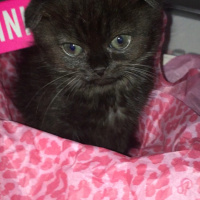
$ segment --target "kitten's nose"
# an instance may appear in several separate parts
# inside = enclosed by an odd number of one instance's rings
[[[96,74],[100,76],[103,76],[106,68],[104,67],[99,67],[94,69],[93,69]]]

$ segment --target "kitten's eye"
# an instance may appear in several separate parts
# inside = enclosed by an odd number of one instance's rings
[[[65,53],[69,56],[71,57],[75,57],[79,55],[83,50],[80,46],[70,43],[66,43],[62,45],[62,48]]]
[[[122,50],[126,49],[129,45],[131,41],[131,36],[127,35],[120,35],[118,36],[112,40],[111,45],[111,47],[117,50]]]

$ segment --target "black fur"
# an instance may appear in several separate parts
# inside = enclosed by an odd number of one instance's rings
[[[82,143],[94,145],[107,148],[123,154],[128,154],[129,148],[137,146],[138,142],[135,132],[137,130],[138,118],[142,110],[148,99],[149,94],[154,86],[155,70],[153,66],[154,62],[154,56],[158,46],[161,36],[162,22],[162,12],[161,7],[153,7],[143,0],[38,0],[32,0],[26,11],[25,17],[27,26],[32,29],[35,40],[35,46],[25,50],[22,53],[22,60],[19,64],[18,71],[19,79],[16,85],[16,95],[14,102],[24,116],[25,124],[51,133],[61,137],[77,141]],[[117,35],[129,35],[133,37],[128,48],[122,51],[117,51],[110,47],[111,42]],[[70,57],[64,53],[61,47],[63,43],[73,43],[81,46],[84,50],[78,57]]]

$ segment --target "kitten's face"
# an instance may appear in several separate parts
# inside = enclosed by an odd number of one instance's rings
[[[72,75],[71,83],[74,77],[79,82],[79,86],[109,86],[126,81],[136,85],[140,82],[154,81],[152,75],[154,71],[150,65],[153,64],[152,59],[160,39],[161,24],[161,11],[150,7],[144,0],[127,0],[123,1],[119,0],[103,0],[99,1],[95,0],[62,0],[58,1],[52,0],[48,0],[35,14],[35,23],[28,15],[27,20],[28,24],[33,30],[36,42],[40,47],[45,59],[57,72],[64,73],[68,73]],[[33,14],[29,11],[34,9],[30,7],[26,13]]]

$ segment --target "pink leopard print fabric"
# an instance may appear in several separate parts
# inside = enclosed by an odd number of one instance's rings
[[[15,65],[16,54],[11,53],[0,55],[0,157],[0,199],[5,200],[54,200],[81,200],[79,199],[96,200],[108,199],[111,200],[144,200],[200,200],[200,118],[192,108],[174,95],[174,89],[178,84],[182,84],[187,80],[192,80],[199,75],[200,69],[196,68],[196,73],[190,73],[191,69],[188,72],[189,75],[176,81],[176,84],[171,84],[161,77],[160,83],[152,93],[152,97],[149,103],[146,107],[140,121],[140,126],[139,133],[142,142],[142,146],[140,150],[132,150],[133,157],[129,158],[105,149],[79,144],[75,142],[63,139],[25,126],[13,121],[20,121],[20,117],[9,98],[10,92],[12,89],[12,83],[15,78],[14,63]],[[196,58],[200,59],[197,55],[190,61],[194,63]],[[187,82],[185,86],[182,90],[186,92]],[[181,57],[175,59],[181,59],[186,57]]]
[[[120,200],[200,200],[200,116],[197,114],[200,108],[200,84],[196,84],[200,76],[200,56],[183,56],[176,58],[164,67],[168,80],[173,77],[172,83],[166,81],[159,70],[160,76],[157,86],[152,93],[150,101],[146,107],[140,120],[140,127],[138,133],[142,142],[142,146],[140,150],[133,149],[131,152],[133,157],[130,158],[102,148],[84,145],[57,137],[53,135],[20,124],[21,119],[20,115],[13,105],[9,97],[12,93],[12,84],[16,77],[15,68],[14,68],[17,57],[17,53],[7,53],[0,56],[0,200],[7,200]],[[187,73],[179,76],[183,69]]]

